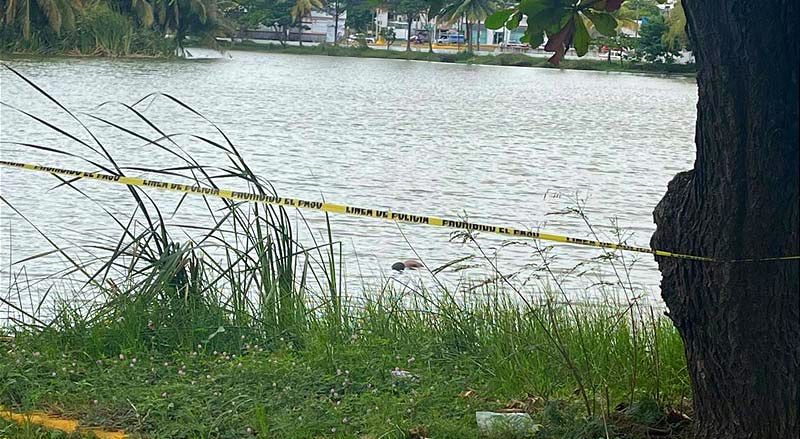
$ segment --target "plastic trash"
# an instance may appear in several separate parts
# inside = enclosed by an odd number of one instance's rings
[[[534,437],[542,425],[535,423],[532,417],[527,413],[500,413],[484,411],[475,412],[478,429],[482,436],[491,437],[498,437],[529,438]]]

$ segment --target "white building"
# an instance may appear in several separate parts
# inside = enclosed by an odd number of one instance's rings
[[[313,11],[308,15],[302,18],[302,23],[304,27],[301,33],[299,27],[291,27],[288,37],[288,41],[299,41],[302,37],[302,42],[319,43],[325,42],[330,43],[334,43],[334,31],[337,30],[339,40],[343,37],[345,33],[346,11],[340,12],[338,19],[338,29],[336,29],[333,15],[323,11]],[[254,29],[249,29],[242,34],[241,38],[255,40],[271,40],[275,41],[280,40],[280,34],[272,27],[261,25]]]
[[[306,28],[303,32],[303,41],[323,42],[332,43],[336,40],[342,39],[345,33],[346,11],[340,11],[338,18],[338,26],[335,25],[334,16],[326,12],[320,11],[312,11],[309,15],[303,18],[302,23]],[[334,38],[335,31],[339,34]],[[306,38],[307,33],[310,37]]]

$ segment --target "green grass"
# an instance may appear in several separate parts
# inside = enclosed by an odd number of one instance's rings
[[[686,429],[672,410],[681,410],[690,391],[681,341],[671,322],[635,301],[607,301],[599,306],[565,303],[566,294],[494,280],[463,294],[443,287],[364,286],[361,300],[351,298],[341,279],[345,262],[329,222],[327,233],[306,243],[299,242],[297,227],[284,208],[207,198],[207,218],[193,210],[194,223],[188,229],[168,224],[161,212],[171,212],[185,205],[159,206],[140,189],[128,189],[135,209],[129,212],[106,211],[106,221],[119,227],[118,237],[101,237],[90,243],[93,258],[77,259],[50,239],[53,249],[39,256],[60,255],[74,276],[81,276],[88,301],[57,300],[52,310],[26,285],[14,285],[4,304],[22,315],[0,342],[0,404],[19,411],[44,410],[75,418],[83,424],[122,429],[146,438],[313,438],[317,437],[400,438],[409,437],[476,438],[475,411],[513,408],[529,412],[542,427],[536,437],[590,439],[603,437],[642,438],[656,430],[676,438]],[[111,119],[102,119],[107,129],[125,131],[137,147],[171,152],[175,159],[164,168],[138,167],[143,172],[208,187],[238,187],[264,194],[275,194],[271,184],[253,173],[228,136],[191,138],[193,148],[205,147],[224,156],[226,167],[207,166],[184,154],[186,138],[165,135],[155,122],[138,113],[147,123],[147,131],[136,132]],[[88,165],[121,173],[106,149],[95,148]],[[176,119],[185,111],[201,114],[171,97],[160,96],[136,105],[176,104]],[[37,431],[0,424],[19,437],[36,437]],[[24,302],[52,312],[47,315],[18,307]],[[77,147],[58,151],[79,158],[87,151]],[[11,209],[31,224],[36,223],[4,199]],[[479,247],[476,237],[464,232],[461,238]],[[81,186],[80,193],[91,200],[91,188]],[[531,304],[526,297],[546,297]]]
[[[269,337],[255,329],[229,326],[209,340],[206,327],[181,328],[165,322],[160,328],[146,323],[157,312],[132,306],[118,311],[114,319],[86,326],[73,323],[48,330],[18,332],[0,359],[0,403],[22,410],[45,409],[79,419],[86,424],[125,429],[149,437],[247,437],[252,430],[266,437],[407,437],[413,429],[424,429],[433,437],[477,437],[474,412],[516,406],[531,412],[543,428],[538,437],[600,438],[607,427],[616,437],[638,437],[634,432],[664,422],[667,407],[678,405],[688,390],[680,339],[668,321],[642,319],[637,338],[633,338],[629,321],[612,308],[584,308],[544,307],[535,318],[509,303],[493,300],[480,305],[455,308],[437,315],[400,306],[394,296],[369,302],[363,310],[344,313],[349,324],[332,329],[326,314],[310,320],[304,330],[292,337]],[[651,401],[650,419],[637,419],[615,407],[633,405]],[[176,331],[198,343],[192,350],[172,345]],[[413,378],[393,377],[396,368],[413,374]],[[580,394],[583,386],[590,407]],[[561,342],[551,339],[556,332]]]
[[[246,41],[229,45],[229,49],[272,52],[278,53],[369,58],[396,59],[452,63],[546,68],[604,71],[691,75],[696,74],[696,66],[692,64],[681,64],[616,62],[610,62],[585,58],[576,60],[568,59],[563,60],[557,68],[548,62],[546,57],[533,57],[522,54],[478,55],[461,52],[456,54],[450,53],[430,53],[426,50],[412,52],[377,49],[326,45],[308,46],[289,46],[283,47],[277,44],[259,44]]]

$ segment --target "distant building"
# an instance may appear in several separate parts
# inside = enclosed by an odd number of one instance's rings
[[[323,11],[313,11],[308,15],[302,18],[302,23],[304,28],[301,33],[299,28],[291,28],[288,37],[288,41],[300,41],[301,37],[303,42],[319,43],[323,42],[334,43],[334,32],[336,28],[333,15]],[[276,41],[280,40],[279,32],[270,26],[260,25],[256,28],[247,30],[242,33],[241,38],[253,40],[271,40]],[[345,33],[346,11],[342,11],[339,15],[338,20],[338,39],[341,39]]]

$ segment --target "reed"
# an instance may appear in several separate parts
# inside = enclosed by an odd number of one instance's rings
[[[475,410],[515,409],[530,412],[543,427],[537,437],[643,437],[657,430],[676,437],[685,429],[686,419],[680,415],[689,387],[680,338],[671,323],[627,294],[625,264],[610,258],[627,298],[592,304],[570,302],[555,276],[550,288],[517,285],[495,267],[496,280],[456,291],[443,285],[402,284],[391,278],[353,298],[344,286],[341,245],[335,239],[329,218],[322,240],[300,243],[299,227],[311,228],[308,222],[293,224],[285,208],[204,198],[207,224],[176,225],[167,220],[189,202],[181,201],[173,212],[145,191],[129,187],[131,211],[118,212],[104,205],[108,221],[119,226],[118,234],[89,244],[93,258],[76,258],[44,229],[40,230],[54,248],[38,257],[60,256],[73,277],[80,277],[82,298],[43,296],[35,306],[23,308],[36,285],[13,285],[16,300],[1,299],[22,315],[8,326],[0,355],[0,404],[21,409],[51,409],[88,423],[116,427],[150,437],[361,437],[476,437]],[[83,120],[21,74],[11,71],[65,112],[93,141],[86,141],[40,118],[34,118],[78,145],[73,151],[30,143],[25,147],[121,175],[133,171],[181,179],[206,187],[236,186],[255,193],[276,195],[270,183],[254,173],[226,135],[208,120],[219,138],[189,136],[197,144],[224,155],[226,166],[203,165],[185,151],[189,148],[139,110],[146,101],[120,106],[149,128],[143,132],[95,114],[88,118],[175,159],[171,167],[125,167]],[[152,95],[197,118],[203,115],[170,95]],[[71,181],[61,181],[59,190],[77,190],[90,203],[103,204]],[[475,244],[488,262],[477,238],[465,233],[461,238]],[[546,249],[535,249],[534,257],[546,257]]]

